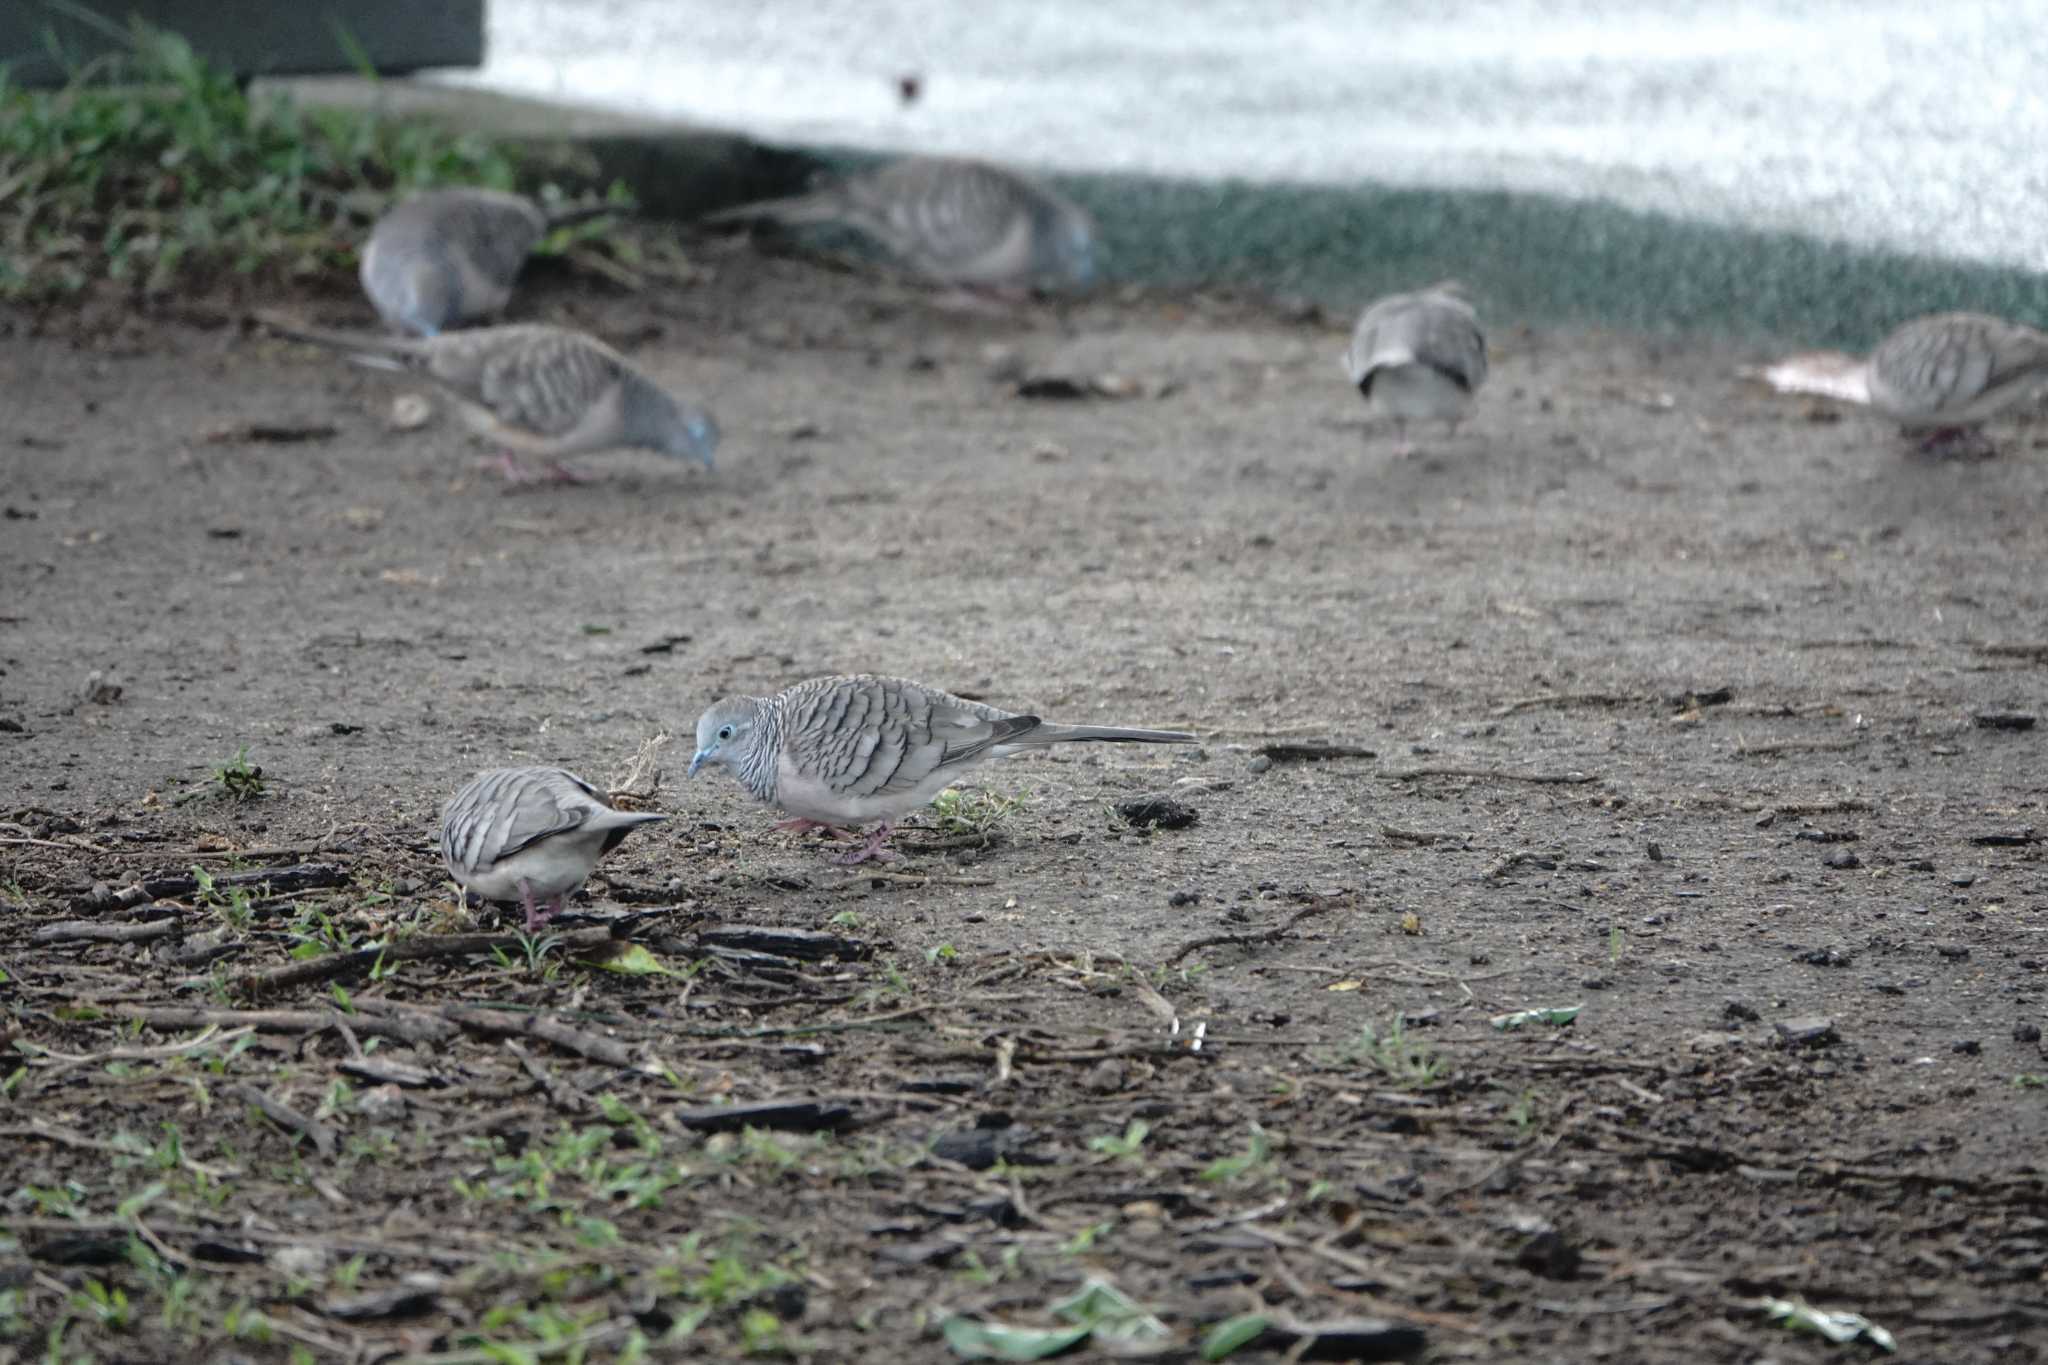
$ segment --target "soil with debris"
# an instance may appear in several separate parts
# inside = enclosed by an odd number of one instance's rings
[[[1007,1325],[1190,1360],[1221,1323],[1240,1358],[1685,1362],[1866,1358],[1772,1319],[1766,1299],[1864,1315],[1916,1362],[2048,1360],[2043,736],[2048,476],[2039,424],[2000,423],[1996,460],[1929,461],[1878,420],[1746,384],[1747,351],[1493,323],[1494,373],[1469,423],[1400,460],[1338,372],[1344,321],[1200,298],[1135,296],[996,314],[733,244],[698,285],[635,296],[586,280],[537,279],[516,314],[590,328],[716,410],[727,434],[716,473],[629,453],[586,460],[600,483],[506,490],[441,404],[422,426],[413,387],[244,330],[224,308],[17,318],[0,348],[0,901],[1,1361],[84,1350],[108,1359],[681,1358],[943,1361]],[[1199,749],[1072,746],[981,770],[961,799],[919,818],[887,868],[842,869],[718,775],[684,781],[695,717],[714,698],[846,670],[896,673],[1058,720],[1193,728]],[[437,805],[474,769],[560,763],[672,813],[621,846],[543,943],[453,899],[434,844]],[[321,322],[362,323],[368,310],[340,293],[291,304]]]

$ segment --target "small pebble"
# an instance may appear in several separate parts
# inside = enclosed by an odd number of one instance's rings
[[[1261,754],[1252,758],[1247,766],[1248,770],[1253,773],[1263,773],[1271,769],[1274,761],[1267,755]]]
[[[1781,1041],[1787,1046],[1818,1047],[1829,1045],[1839,1041],[1833,1020],[1819,1016],[1801,1016],[1779,1021],[1774,1026]]]

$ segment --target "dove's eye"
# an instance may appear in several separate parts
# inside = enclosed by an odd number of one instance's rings
[[[734,732],[731,725],[722,726],[718,733],[717,738],[721,740],[728,740],[732,738]]]

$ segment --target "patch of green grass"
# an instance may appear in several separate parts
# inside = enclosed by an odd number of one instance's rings
[[[238,803],[259,799],[266,794],[266,781],[261,766],[248,762],[248,747],[244,745],[227,761],[214,769],[212,775],[222,797]]]
[[[387,118],[372,112],[299,108],[280,95],[253,97],[174,34],[137,21],[126,32],[126,52],[82,66],[60,90],[28,90],[0,74],[0,299],[42,298],[77,291],[102,278],[151,292],[223,272],[291,278],[332,270],[350,262],[359,219],[380,211],[393,193],[437,183],[512,187],[512,161],[484,139],[451,132],[427,120]]]
[[[249,931],[254,919],[253,904],[249,891],[243,887],[218,888],[211,873],[196,865],[191,869],[197,885],[194,902],[196,907],[212,910],[225,926],[239,933]]]
[[[1028,792],[1006,797],[985,791],[965,791],[949,789],[940,793],[930,805],[938,829],[949,836],[985,839],[1010,816],[1028,805],[1030,797]]]
[[[1398,1088],[1407,1089],[1423,1088],[1437,1083],[1447,1071],[1447,1065],[1435,1050],[1409,1037],[1401,1020],[1397,1015],[1387,1026],[1365,1024],[1358,1037],[1341,1050],[1338,1060],[1344,1065],[1368,1068]]]
[[[1090,1138],[1087,1144],[1090,1149],[1112,1160],[1128,1160],[1142,1157],[1145,1142],[1150,1130],[1148,1125],[1144,1120],[1132,1119],[1122,1135],[1106,1134]]]
[[[1262,1172],[1271,1161],[1271,1145],[1263,1129],[1253,1124],[1245,1151],[1235,1156],[1218,1158],[1201,1172],[1199,1178],[1206,1183],[1230,1183]]]

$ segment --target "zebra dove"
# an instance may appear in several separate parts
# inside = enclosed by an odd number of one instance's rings
[[[1457,283],[1449,280],[1414,293],[1391,295],[1368,305],[1359,318],[1343,360],[1344,371],[1374,411],[1393,417],[1397,431],[1397,456],[1412,454],[1414,448],[1405,437],[1409,418],[1445,418],[1453,432],[1487,375],[1486,345],[1474,309]]]
[[[842,838],[852,838],[846,826],[881,821],[865,845],[841,860],[848,864],[894,856],[883,849],[897,818],[925,804],[980,763],[1025,749],[1075,741],[1193,743],[1197,737],[1187,732],[1050,724],[1033,715],[1015,714],[905,680],[863,675],[813,678],[772,697],[730,697],[715,704],[699,718],[691,776],[707,764],[725,766],[753,796],[794,816],[777,827],[801,830],[822,827]]]
[[[636,826],[665,819],[662,813],[617,811],[586,781],[560,768],[514,767],[481,772],[449,801],[443,815],[440,844],[448,871],[460,885],[487,901],[519,903],[525,911],[527,932],[532,933],[560,911],[567,896],[582,885],[600,858],[618,845]]]
[[[837,224],[869,235],[916,270],[942,283],[993,288],[1084,287],[1093,281],[1097,266],[1096,226],[1085,210],[1034,180],[980,161],[938,158],[910,158],[842,179],[810,194],[743,205],[706,216],[705,223],[770,220],[786,226]]]
[[[391,338],[316,330],[279,315],[258,313],[259,320],[283,335],[344,353],[357,362],[377,368],[419,371],[456,397],[467,423],[481,436],[551,461],[552,477],[563,481],[583,478],[559,463],[566,455],[620,446],[643,448],[710,466],[721,434],[711,414],[663,390],[612,348],[585,333],[539,324],[508,325],[452,332],[428,338]],[[508,452],[497,460],[509,479],[531,478]]]
[[[1869,359],[1867,378],[1870,403],[1913,431],[1928,431],[1922,449],[1933,451],[1973,440],[1976,426],[2048,383],[2048,333],[1986,315],[1957,312],[1924,316],[1902,324],[1880,343]]]
[[[507,306],[515,279],[528,256],[550,231],[594,217],[623,212],[615,205],[576,208],[551,214],[524,196],[477,187],[420,191],[399,202],[378,220],[360,253],[359,276],[366,295],[389,327],[430,338],[451,327],[495,316]]]

